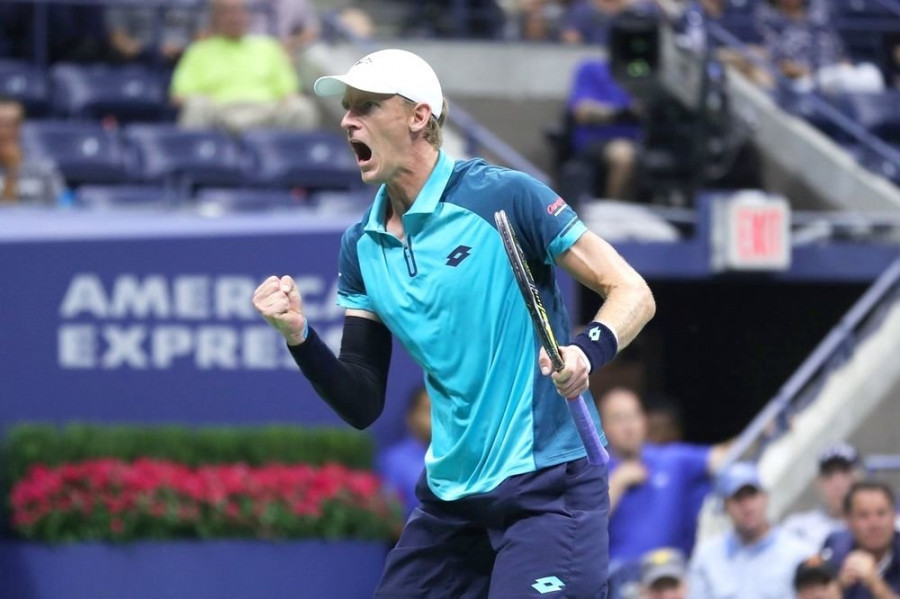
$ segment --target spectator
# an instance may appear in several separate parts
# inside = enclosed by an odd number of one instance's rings
[[[645,410],[647,422],[647,442],[658,445],[680,442],[683,440],[683,420],[681,407],[673,400],[665,397],[657,397],[647,402]]]
[[[425,455],[431,440],[431,400],[424,387],[418,387],[412,395],[408,404],[405,420],[408,433],[402,440],[388,448],[378,458],[378,469],[387,486],[396,493],[402,502],[408,516],[418,503],[415,493],[415,487],[423,471]]]
[[[270,127],[274,128],[311,129],[319,125],[316,106],[311,99],[299,93],[299,83],[295,70],[282,46],[273,37],[245,36],[249,16],[242,0],[212,0],[211,7],[212,36],[190,45],[176,67],[171,88],[172,101],[180,107],[179,124],[186,128],[204,128],[219,127],[236,133],[249,128]]]
[[[320,34],[321,24],[315,5],[309,0],[250,0],[250,6],[253,14],[248,28],[248,32],[255,35],[273,35],[279,39],[290,54],[302,49],[316,40]]]
[[[416,0],[405,18],[401,28],[401,36],[452,38],[498,39],[503,35],[505,27],[505,13],[495,0]]]
[[[845,498],[845,513],[849,530],[833,533],[825,542],[824,553],[830,553],[830,561],[838,570],[838,579],[843,590],[843,599],[897,599],[900,595],[900,536],[895,528],[895,496],[891,487],[885,483],[877,481],[859,481],[851,487]]]
[[[684,555],[677,549],[662,548],[650,552],[643,557],[641,561],[640,599],[686,599],[687,593],[686,578],[687,574]]]
[[[689,579],[689,596],[693,599],[750,599],[790,597],[793,593],[793,577],[798,564],[809,555],[806,547],[792,536],[772,527],[766,514],[768,498],[760,482],[755,466],[748,463],[736,463],[725,469],[717,479],[717,491],[724,500],[725,509],[734,529],[700,545],[691,561]]]
[[[36,12],[35,3],[0,2],[0,56],[25,59],[35,59],[40,51],[45,51],[49,64],[61,61],[84,63],[103,61],[108,58],[109,50],[102,6],[59,3],[47,3],[42,12]],[[39,49],[34,34],[35,19],[42,18],[38,15],[43,15],[48,35],[43,41],[44,47]]]
[[[555,41],[559,39],[559,28],[564,9],[560,2],[555,0],[517,0],[515,13],[513,18],[516,30],[515,38],[525,41]]]
[[[827,93],[852,92],[874,92],[883,90],[884,82],[880,70],[870,63],[852,64],[847,56],[839,34],[829,21],[826,11],[817,9],[805,0],[768,0],[769,6],[762,6],[758,16],[759,26],[767,56],[780,74],[791,81],[791,87],[796,91],[808,91],[818,86]]]
[[[845,443],[838,443],[826,449],[819,457],[819,473],[816,481],[819,494],[823,503],[813,510],[792,515],[785,519],[782,525],[783,529],[808,545],[811,552],[819,551],[826,539],[831,533],[845,528],[844,511],[844,500],[852,484],[860,478],[860,458],[855,448]]]
[[[578,64],[567,102],[567,113],[572,120],[571,143],[573,155],[589,173],[587,185],[592,196],[597,190],[599,175],[606,181],[602,192],[605,198],[621,199],[629,196],[637,153],[637,144],[641,131],[636,104],[631,97],[615,80],[606,61],[588,58]]]
[[[155,7],[115,4],[107,7],[105,14],[105,22],[114,59],[126,62],[138,61],[169,66],[173,66],[197,33],[199,18],[194,0],[181,0],[163,7]]]
[[[599,407],[611,457],[609,464],[609,489],[611,505],[609,550],[611,562],[635,560],[648,551],[661,547],[679,548],[686,556],[690,554],[694,544],[697,517],[703,499],[709,488],[710,475],[716,470],[727,449],[727,444],[704,446],[675,443],[659,446],[646,443],[647,422],[640,400],[632,390],[614,387],[600,398]]]
[[[607,45],[609,30],[611,20],[631,5],[633,0],[586,0],[572,5],[563,17],[560,34],[561,42],[568,44],[586,44]]]
[[[833,567],[829,564],[819,555],[815,555],[800,563],[796,570],[793,583],[795,592],[795,599],[841,599],[842,593]]]
[[[64,188],[63,181],[55,166],[28,159],[22,147],[20,133],[24,117],[24,110],[20,103],[15,100],[0,98],[0,204],[15,202],[54,205],[60,198]]]

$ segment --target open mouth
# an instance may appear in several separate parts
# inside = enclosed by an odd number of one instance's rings
[[[365,144],[356,140],[351,140],[350,143],[351,147],[356,155],[359,164],[363,164],[372,159],[372,150]]]

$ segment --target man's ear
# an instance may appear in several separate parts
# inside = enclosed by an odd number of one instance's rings
[[[417,103],[413,110],[410,121],[410,125],[414,132],[420,132],[424,131],[432,114],[430,109],[426,103]]]

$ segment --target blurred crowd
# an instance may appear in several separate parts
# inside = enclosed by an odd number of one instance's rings
[[[612,24],[626,13],[654,14],[673,22],[686,44],[717,49],[712,55],[718,63],[734,65],[767,89],[879,92],[896,82],[900,55],[900,22],[895,32],[888,28],[878,34],[881,52],[860,52],[859,37],[850,39],[837,26],[837,18],[849,9],[839,0],[429,0],[402,3],[404,15],[395,29],[398,37],[447,37],[523,41],[597,47],[597,55],[576,66],[557,135],[553,136],[554,163],[561,193],[576,202],[579,195],[617,199],[647,199],[654,191],[645,187],[661,169],[675,178],[689,177],[694,164],[672,164],[671,153],[655,151],[680,146],[697,131],[658,127],[660,122],[684,122],[689,116],[664,113],[628,91],[609,69],[609,38]],[[51,33],[43,43],[35,34],[36,7],[30,2],[0,3],[0,74],[8,61],[45,61],[45,66],[66,63],[128,65],[152,70],[164,77],[171,118],[185,129],[219,129],[234,135],[255,127],[307,131],[323,126],[316,102],[307,94],[309,83],[300,80],[295,60],[330,27],[340,27],[365,37],[379,29],[377,7],[351,4],[325,18],[312,0],[174,0],[160,6],[62,3],[46,5],[46,27]],[[34,165],[42,159],[12,147],[16,128],[30,113],[27,101],[18,109],[12,107],[18,83],[0,87],[5,106],[0,171],[4,198],[53,203],[59,196],[61,176]],[[734,167],[709,185],[721,189],[759,187],[759,160],[752,147],[744,146]],[[743,50],[725,46],[705,33],[704,23],[717,23],[744,44]]]
[[[788,599],[890,599],[900,596],[900,528],[895,491],[889,484],[867,476],[862,457],[853,445],[842,442],[831,445],[817,457],[818,471],[815,483],[818,504],[811,509],[789,512],[779,523],[770,519],[768,501],[770,489],[762,481],[755,465],[749,462],[724,462],[732,440],[710,446],[684,443],[679,405],[671,399],[659,398],[645,402],[632,389],[616,387],[596,399],[611,453],[609,484],[611,512],[609,525],[610,599]],[[417,503],[414,492],[430,438],[429,399],[426,391],[420,387],[410,396],[406,419],[408,436],[380,453],[378,470],[411,514]],[[727,531],[698,541],[698,518],[705,501],[719,503],[729,523]]]

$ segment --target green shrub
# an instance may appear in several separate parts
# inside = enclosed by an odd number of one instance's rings
[[[253,467],[271,462],[288,464],[303,463],[316,466],[331,462],[358,469],[372,469],[374,445],[367,433],[345,429],[278,425],[254,427],[207,426],[194,428],[170,425],[108,425],[75,423],[60,427],[48,424],[22,423],[7,429],[2,452],[6,487],[24,476],[31,465],[40,464],[51,467],[65,463],[101,458],[114,458],[127,461],[143,458],[166,460],[192,466],[243,462]]]

